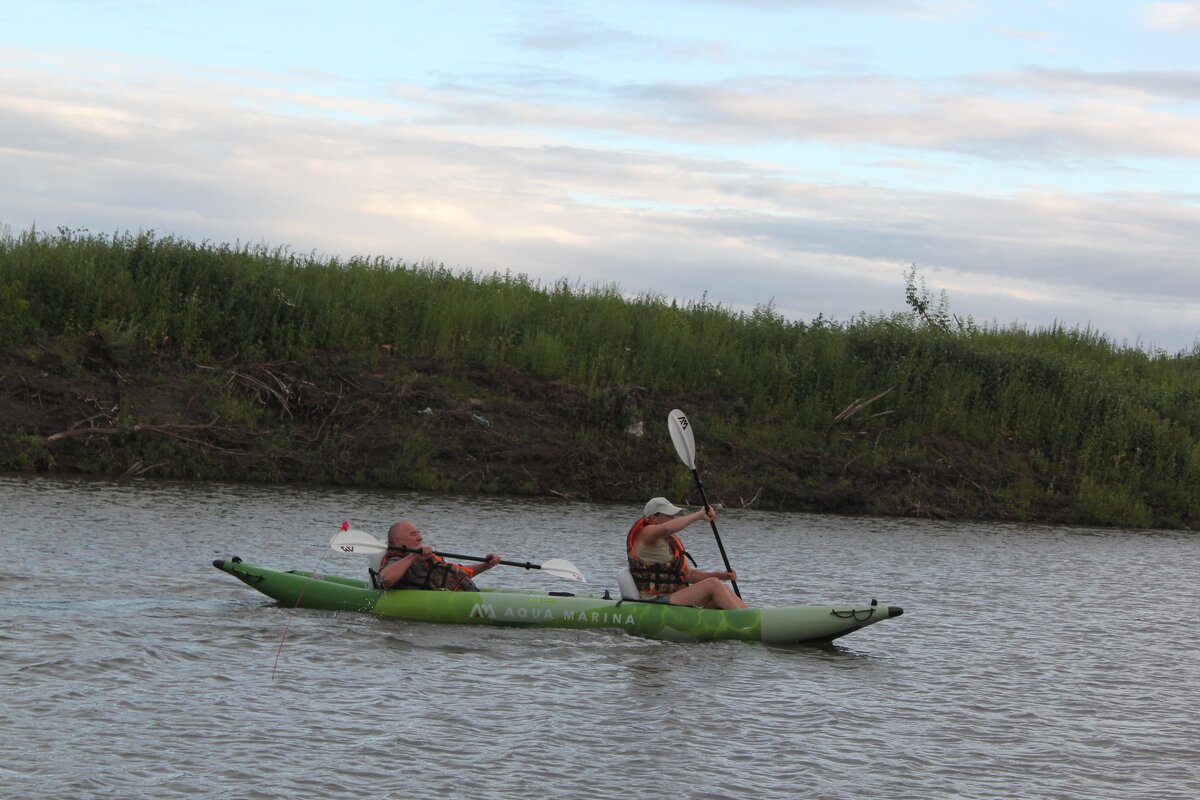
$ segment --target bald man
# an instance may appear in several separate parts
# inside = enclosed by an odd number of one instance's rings
[[[380,585],[386,589],[442,589],[454,591],[479,591],[472,579],[479,574],[497,565],[501,560],[500,556],[490,552],[483,563],[470,566],[449,563],[435,554],[430,546],[424,544],[422,534],[415,524],[406,520],[401,520],[392,525],[388,533],[389,546],[406,548],[409,552],[393,550],[384,555],[379,572]]]

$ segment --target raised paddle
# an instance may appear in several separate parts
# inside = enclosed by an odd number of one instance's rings
[[[399,552],[419,552],[410,548],[389,545],[365,532],[357,530],[343,530],[330,539],[330,548],[338,552],[360,554],[378,554],[390,551]],[[549,575],[587,583],[586,578],[572,563],[564,559],[551,559],[539,564],[502,560],[498,563],[502,565],[541,570]],[[448,558],[481,562],[486,562],[488,558],[436,551],[435,555]]]
[[[705,508],[710,507],[698,470],[695,465],[696,450],[693,433],[687,416],[680,410],[674,409],[668,415],[669,431],[678,456],[686,467],[691,470]],[[709,521],[727,572],[732,569],[714,520]],[[732,589],[740,599],[740,592],[736,581],[731,580]]]

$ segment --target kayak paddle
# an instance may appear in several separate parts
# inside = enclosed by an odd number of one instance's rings
[[[336,534],[330,541],[330,548],[339,552],[361,554],[378,554],[390,551],[401,552],[419,552],[409,548],[392,546],[363,531],[346,529]],[[538,569],[549,575],[586,583],[586,578],[572,563],[564,559],[551,559],[541,564],[501,560],[499,564],[527,569]],[[485,557],[480,557],[437,551],[433,554],[448,558],[482,562],[488,561]]]
[[[695,465],[696,450],[693,433],[688,418],[680,409],[673,409],[668,416],[669,431],[678,456],[686,467],[691,470],[705,507],[710,508],[698,470]],[[728,558],[714,520],[709,521],[727,572],[732,570]],[[741,597],[736,580],[731,580],[731,585],[736,595]]]

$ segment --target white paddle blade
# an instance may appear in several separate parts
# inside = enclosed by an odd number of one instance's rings
[[[668,416],[668,425],[673,444],[680,459],[688,469],[695,470],[695,447],[694,438],[690,423],[686,415],[680,409],[673,409]]]
[[[578,570],[574,564],[564,559],[559,559],[555,558],[547,561],[540,565],[540,569],[547,574],[580,582],[587,583],[585,576]]]
[[[370,555],[382,553],[387,551],[388,545],[363,531],[355,530],[348,530],[337,533],[330,541],[330,548],[336,552],[354,554],[366,554]]]

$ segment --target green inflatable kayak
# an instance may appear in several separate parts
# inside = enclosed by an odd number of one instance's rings
[[[591,629],[615,629],[650,638],[691,642],[737,640],[787,644],[830,641],[872,624],[904,613],[899,606],[878,606],[874,600],[863,606],[803,606],[717,610],[617,599],[560,592],[527,593],[493,590],[466,592],[373,589],[364,581],[341,577],[312,575],[301,571],[281,572],[249,564],[237,557],[213,561],[213,565],[287,607],[371,613],[380,617],[427,622],[532,627]]]

